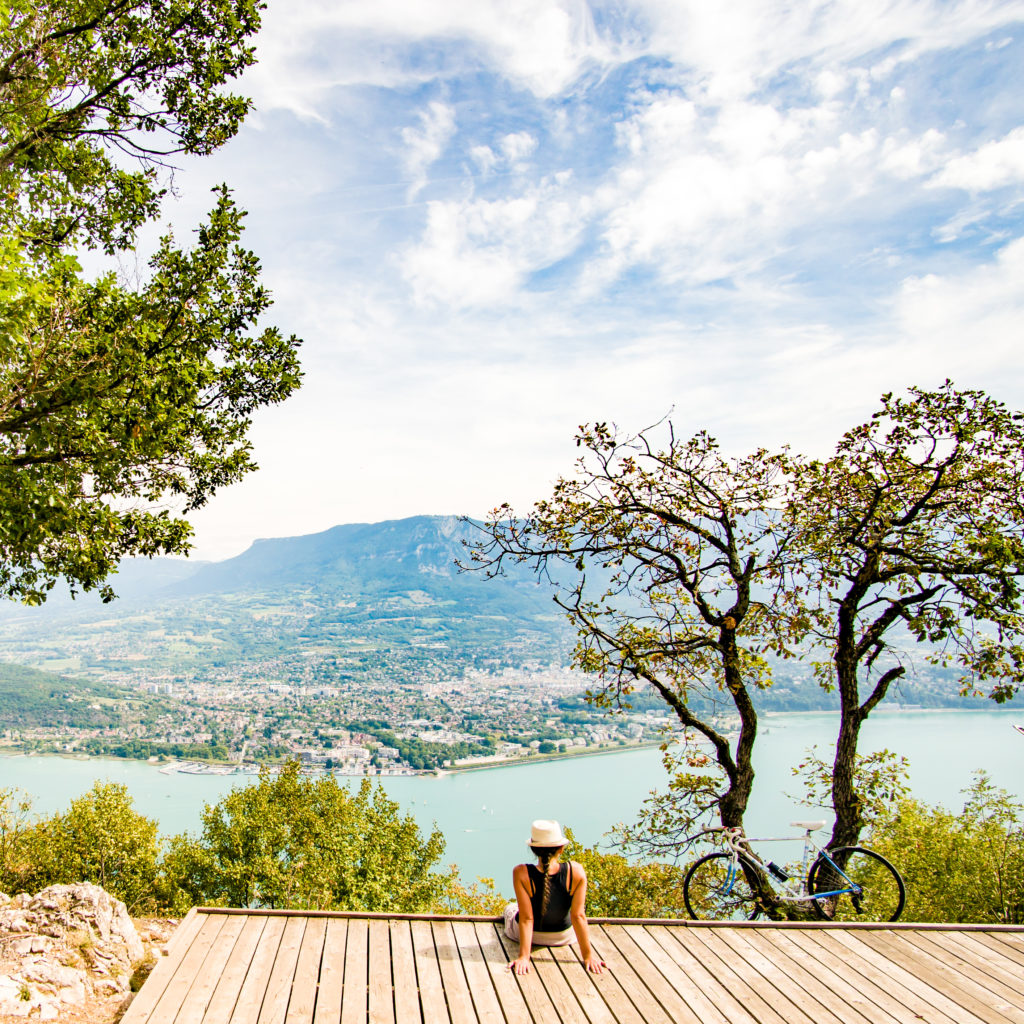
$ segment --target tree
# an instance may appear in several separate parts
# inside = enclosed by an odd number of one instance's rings
[[[262,2],[249,0],[0,0],[0,204],[6,233],[36,257],[59,259],[69,242],[112,253],[132,248],[138,227],[156,216],[166,189],[157,172],[176,154],[206,155],[235,135],[251,103],[222,87],[256,59],[249,41],[259,27]]]
[[[259,26],[259,2],[130,0],[0,0],[0,506],[0,594],[40,602],[59,577],[110,600],[114,593],[103,582],[123,556],[188,552],[191,530],[185,516],[255,467],[247,434],[253,412],[287,397],[300,383],[296,338],[255,326],[270,305],[256,258],[240,246],[242,217],[224,185],[216,190],[215,206],[190,249],[179,248],[169,233],[160,241],[144,279],[133,284],[111,272],[87,279],[77,256],[90,249],[119,259],[132,256],[139,226],[158,217],[166,188],[160,173],[175,154],[204,155],[235,134],[249,103],[222,88],[254,59],[248,40]]]
[[[159,854],[156,821],[137,812],[125,785],[97,781],[90,791],[70,803],[67,812],[38,820],[27,829],[22,842],[22,850],[28,866],[20,880],[25,889],[37,890],[55,884],[90,882],[97,884],[124,902],[131,913],[147,912],[155,908],[154,892]]]
[[[795,464],[795,496],[787,512],[814,608],[812,632],[818,648],[828,655],[816,665],[823,685],[839,690],[841,716],[832,771],[832,801],[836,816],[831,845],[855,845],[864,824],[863,803],[854,782],[860,727],[897,681],[905,677],[915,644],[928,662],[962,667],[964,692],[978,693],[984,683],[992,700],[1004,702],[1018,690],[1024,667],[1024,617],[1021,610],[1021,577],[1024,571],[1024,417],[980,391],[959,391],[948,381],[936,392],[910,388],[907,399],[884,394],[881,408],[868,422],[844,433],[831,459]]]
[[[257,784],[235,789],[215,805],[205,808],[201,838],[175,837],[165,858],[160,893],[163,904],[180,908],[198,903],[223,903],[228,905],[407,912],[431,911],[449,892],[452,875],[432,870],[443,855],[444,839],[436,829],[424,839],[412,815],[401,816],[398,805],[366,779],[354,794],[329,775],[313,780],[300,776],[298,762],[292,760],[275,776],[263,768]]]
[[[488,538],[472,551],[470,565],[493,575],[502,573],[509,562],[530,564],[557,583],[555,600],[578,630],[574,664],[597,677],[598,685],[588,696],[597,705],[614,711],[629,707],[629,696],[639,687],[651,687],[673,711],[689,744],[675,765],[674,792],[649,807],[648,826],[632,837],[653,852],[675,855],[679,838],[699,819],[716,810],[724,825],[741,826],[754,781],[752,758],[758,721],[751,692],[770,683],[766,653],[789,654],[789,643],[800,636],[801,616],[783,590],[789,558],[789,526],[775,511],[786,504],[789,492],[789,458],[760,450],[743,459],[726,459],[705,432],[681,442],[672,433],[661,450],[643,433],[622,439],[604,423],[581,429],[576,444],[583,449],[575,477],[558,479],[551,498],[537,503],[529,516],[520,519],[507,504],[494,510],[484,527]],[[739,734],[734,746],[716,720],[723,707],[739,716]],[[691,743],[699,736],[709,745],[710,757]]]

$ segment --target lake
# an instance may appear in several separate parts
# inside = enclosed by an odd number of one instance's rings
[[[525,842],[533,818],[553,818],[573,828],[579,840],[591,845],[619,821],[632,821],[648,791],[665,785],[658,749],[644,749],[446,775],[381,778],[385,790],[427,830],[435,821],[447,839],[446,859],[458,864],[465,880],[480,875],[496,878],[504,890],[512,866],[526,855]],[[960,791],[970,783],[972,770],[986,769],[997,785],[1024,797],[1024,738],[1010,726],[1024,715],[974,709],[970,711],[875,712],[864,727],[861,749],[896,749],[910,758],[909,782],[915,797],[956,809],[962,805]],[[229,777],[162,774],[152,765],[133,761],[11,756],[0,758],[0,788],[16,786],[31,794],[38,812],[61,810],[99,778],[126,784],[139,811],[158,820],[164,834],[198,829],[203,804],[215,802],[241,780]],[[798,789],[791,771],[811,744],[821,744],[823,755],[835,728],[836,716],[823,714],[775,714],[762,719],[753,803],[746,820],[749,834],[786,835],[789,821],[813,813],[788,796]]]

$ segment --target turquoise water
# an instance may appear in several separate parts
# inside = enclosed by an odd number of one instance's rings
[[[446,859],[458,864],[465,879],[480,875],[497,878],[503,887],[511,866],[522,859],[531,820],[552,817],[572,827],[580,841],[594,843],[617,822],[633,820],[646,794],[666,781],[658,749],[647,749],[434,777],[425,776],[382,778],[386,791],[428,829],[434,821],[447,838]],[[889,747],[910,757],[910,785],[916,797],[956,809],[973,770],[984,767],[998,785],[1024,797],[1024,737],[1010,727],[1024,715],[979,711],[877,712],[864,727],[861,751]],[[140,812],[157,819],[166,834],[198,829],[203,805],[218,800],[240,780],[215,776],[165,775],[143,762],[11,756],[0,758],[0,788],[18,786],[33,797],[35,810],[48,813],[63,808],[100,778],[126,784]],[[810,813],[786,795],[798,789],[790,771],[812,743],[827,745],[836,725],[832,714],[775,715],[763,719],[756,762],[757,780],[747,824],[749,834],[786,834],[789,820]]]

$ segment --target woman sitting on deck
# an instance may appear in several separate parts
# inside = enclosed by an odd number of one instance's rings
[[[505,933],[512,940],[520,940],[520,955],[509,965],[516,974],[526,974],[529,970],[532,945],[551,946],[570,944],[575,934],[586,970],[600,974],[606,964],[594,955],[590,943],[585,907],[587,880],[584,868],[575,862],[560,863],[560,855],[568,842],[557,821],[538,820],[533,822],[528,845],[538,861],[537,865],[519,864],[513,869],[513,880],[517,903],[508,904],[504,913]]]

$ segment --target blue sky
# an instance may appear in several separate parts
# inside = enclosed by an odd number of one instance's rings
[[[736,454],[764,444],[824,455],[842,430],[870,416],[881,392],[952,380],[1024,407],[1024,3],[871,0],[783,3],[772,0],[563,0],[271,0],[258,45],[259,63],[242,82],[257,108],[239,136],[214,157],[182,167],[168,217],[183,235],[209,204],[208,187],[226,180],[249,213],[247,243],[259,254],[276,301],[272,321],[304,338],[305,388],[284,406],[260,414],[252,433],[262,471],[218,496],[195,520],[197,557],[227,557],[259,537],[307,533],[341,523],[432,513],[481,513],[507,499],[524,509],[572,467],[576,426],[603,419],[634,431],[670,413],[678,435],[706,428]]]

